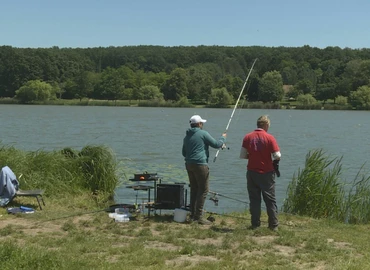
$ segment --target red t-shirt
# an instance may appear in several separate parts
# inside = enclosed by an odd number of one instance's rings
[[[252,132],[245,135],[242,145],[247,151],[249,155],[247,169],[253,171],[260,173],[265,173],[270,172],[274,170],[271,155],[276,152],[281,151],[280,150],[275,138],[270,134],[268,134],[265,130],[261,129],[257,129]]]

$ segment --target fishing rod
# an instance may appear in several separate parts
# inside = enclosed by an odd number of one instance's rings
[[[203,210],[203,212],[210,215],[207,219],[208,220],[212,222],[216,221],[215,220],[212,216],[214,215],[218,215],[219,216],[232,218],[246,220],[250,220],[252,219],[243,216],[239,216],[227,214],[223,214],[215,212],[207,211],[208,210]],[[262,220],[261,222],[263,222]]]
[[[225,132],[225,133],[227,132],[233,116],[234,114],[241,97],[248,80],[255,64],[257,60],[257,58],[256,58],[253,63],[251,68],[245,81],[241,91],[235,105],[230,118],[226,127]],[[213,162],[215,162],[218,156],[220,150],[218,149],[214,158]]]
[[[249,204],[248,202],[237,199],[230,197],[227,196],[216,192],[210,191],[207,192],[211,194],[214,196],[209,199],[212,200],[216,205],[218,204],[218,200],[217,196],[219,196],[230,199],[236,201],[240,202],[244,204]]]

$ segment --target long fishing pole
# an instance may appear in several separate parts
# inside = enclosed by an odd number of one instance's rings
[[[241,202],[239,203],[249,204],[248,202],[233,198],[219,193],[211,191],[208,191],[209,193],[215,195],[215,196],[219,196],[230,199],[236,201]]]
[[[241,97],[248,80],[252,71],[256,61],[257,61],[257,58],[256,58],[253,63],[251,68],[245,81],[241,91],[235,105],[230,118],[226,127],[225,132],[225,133],[227,132],[233,116],[234,114]],[[220,150],[218,149],[214,158],[213,162],[215,162],[218,156]]]

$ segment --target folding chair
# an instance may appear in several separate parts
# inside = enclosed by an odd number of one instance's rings
[[[44,192],[44,190],[36,189],[38,190],[23,190],[19,189],[18,191],[17,189],[15,196],[13,197],[18,197],[22,196],[27,197],[35,197],[37,200],[38,204],[40,208],[41,211],[42,209],[42,207],[40,201],[40,199],[45,207],[45,203],[42,196]]]

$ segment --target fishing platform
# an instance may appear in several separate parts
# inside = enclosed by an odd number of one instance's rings
[[[159,177],[157,173],[152,173],[144,172],[146,173],[134,174],[134,177],[129,179],[129,181],[135,183],[125,187],[136,191],[136,195],[135,206],[139,209],[140,212],[144,213],[145,209],[147,210],[147,215],[149,218],[152,211],[156,214],[156,210],[173,210],[179,208],[187,208],[187,194],[186,183],[162,183],[162,178]],[[146,203],[143,198],[141,203],[138,202],[138,193],[141,191],[147,192],[147,201]]]

